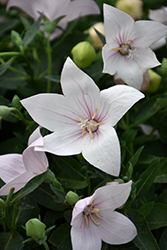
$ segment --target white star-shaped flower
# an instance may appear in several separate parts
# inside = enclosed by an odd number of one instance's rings
[[[134,22],[133,18],[125,13],[111,6],[104,4],[104,27],[106,40],[106,44],[103,48],[102,52],[104,64],[103,72],[113,75],[116,73],[128,84],[140,90],[143,80],[143,73],[141,67],[146,69],[155,67],[160,64],[156,57],[154,53],[149,47],[150,45],[154,43],[167,34],[167,27],[160,23],[152,21],[138,21]]]
[[[125,203],[129,196],[131,190],[131,186],[132,182],[121,184],[116,183],[118,182],[109,183],[105,186],[97,189],[93,195],[84,199],[79,200],[75,205],[73,210],[71,223],[72,227],[71,232],[71,238],[72,242],[73,250],[100,250],[103,241],[109,244],[116,245],[122,244],[126,243],[130,241],[137,235],[137,231],[134,225],[127,217],[120,213],[114,210],[120,207]]]
[[[83,157],[92,165],[112,175],[117,176],[119,175],[120,167],[120,148],[119,141],[114,128],[113,128],[119,120],[128,110],[135,103],[145,96],[134,88],[122,85],[111,87],[100,92],[99,89],[92,79],[77,67],[70,58],[67,58],[62,71],[61,80],[61,84],[64,95],[58,94],[39,94],[22,100],[23,105],[35,121],[42,126],[53,132],[51,134],[44,137],[44,143],[43,147],[38,147],[37,150],[43,150],[58,155],[75,155],[82,152]]]

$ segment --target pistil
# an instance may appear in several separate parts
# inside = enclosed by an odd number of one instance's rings
[[[98,123],[97,119],[96,121],[95,118],[95,117],[97,113],[97,109],[96,109],[94,114],[91,119],[87,119],[83,120],[81,119],[79,120],[75,119],[75,121],[79,122],[79,126],[80,124],[82,129],[82,134],[81,138],[85,137],[84,136],[85,130],[88,132],[92,140],[93,138],[93,133],[97,131],[99,127],[99,125],[103,124],[103,122]]]
[[[90,204],[92,205],[88,205],[84,210],[83,213],[86,223],[86,227],[90,226],[89,225],[89,222],[88,217],[90,217],[90,218],[94,224],[98,226],[99,224],[100,226],[100,223],[95,221],[94,217],[92,216],[95,215],[99,218],[102,219],[102,216],[99,215],[99,210],[98,208],[94,208],[94,201]]]
[[[125,43],[120,44],[120,47],[114,48],[111,49],[113,50],[117,50],[121,53],[119,54],[126,56],[124,55],[129,55],[130,52],[131,54],[131,47],[129,43],[133,43],[133,41],[131,40],[129,40]]]

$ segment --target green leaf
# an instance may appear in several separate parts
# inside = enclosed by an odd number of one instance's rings
[[[139,129],[130,129],[126,130],[123,134],[122,133],[121,140],[126,141],[127,146],[128,145],[131,144],[134,140],[135,136],[136,137],[138,130]]]
[[[60,76],[56,76],[52,75],[53,76],[45,76],[45,78],[54,82],[59,83],[60,83]]]
[[[136,198],[137,196],[139,197],[143,196],[148,192],[150,188],[153,183],[156,176],[159,168],[160,160],[157,160],[153,162],[145,171],[141,176],[141,178],[139,182],[137,184],[137,191]]]
[[[104,35],[99,32],[95,27],[94,29],[101,41],[103,45],[106,43],[106,40]]]
[[[3,233],[0,233],[0,249],[5,250],[21,250],[23,247],[23,238],[18,234],[13,235],[13,234],[5,232],[1,232]]]
[[[54,198],[57,203],[63,203],[65,199],[66,193],[63,191],[57,188],[51,184],[50,183],[51,190],[54,192],[55,196]]]
[[[65,210],[66,207],[65,207],[64,203],[60,203],[56,202],[56,198],[54,197],[57,197],[53,191],[51,189],[49,184],[43,183],[43,184],[39,186],[39,188],[34,191],[31,195],[37,202],[43,206],[53,210],[56,211],[61,211]]]
[[[0,35],[1,35],[5,32],[12,29],[13,28],[18,24],[18,19],[8,19],[10,20],[5,20],[5,22],[0,22]]]
[[[167,227],[162,234],[161,236],[159,245],[161,250],[167,250]]]
[[[167,183],[167,159],[163,158],[162,157],[161,162],[159,168],[159,170],[157,175],[154,180],[154,183]]]
[[[151,212],[147,218],[147,221],[151,230],[160,228],[161,227],[167,226],[167,204],[163,204],[160,203],[156,204],[155,203],[154,207]]]
[[[140,213],[141,214],[146,218],[150,213],[152,210],[154,206],[154,202],[155,201],[151,202],[145,204],[138,209],[138,210]]]
[[[143,146],[139,148],[135,153],[130,160],[129,160],[132,165],[133,169],[136,164],[139,158],[141,153],[142,153],[142,151],[144,148],[144,146]]]
[[[12,201],[10,202],[16,202],[23,198],[24,197],[32,192],[42,183],[45,178],[47,174],[47,171],[41,174],[36,176],[29,181],[18,193],[13,196],[14,197]]]
[[[137,229],[137,235],[133,241],[134,244],[141,250],[160,250],[156,241],[156,240],[150,230],[146,221],[142,215],[138,212],[134,210],[130,210],[128,213],[129,217],[135,225]]]
[[[69,235],[70,227],[69,223],[65,223],[61,225],[61,226],[54,230],[50,237],[48,241],[54,246],[59,247],[63,242],[68,235]]]
[[[43,18],[43,14],[41,14],[38,19],[37,19],[26,33],[23,39],[23,46],[25,47],[32,41],[36,34],[39,29],[41,22]]]
[[[2,75],[8,68],[12,63],[13,62],[15,58],[13,57],[11,58],[6,62],[0,65],[0,75]]]

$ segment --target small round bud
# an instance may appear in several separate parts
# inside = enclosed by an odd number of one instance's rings
[[[152,70],[150,68],[148,71],[149,73],[150,83],[149,87],[147,91],[149,93],[154,93],[158,90],[162,77],[158,74]]]
[[[26,228],[26,234],[28,237],[32,237],[34,240],[38,242],[40,240],[45,238],[45,231],[46,225],[39,220],[40,219],[34,218],[32,219],[31,219],[25,224]]]
[[[143,3],[141,0],[118,0],[115,5],[115,7],[122,11],[123,11],[128,14],[133,18],[136,19],[140,19],[143,13],[142,9]]]
[[[79,197],[75,192],[71,191],[69,191],[66,195],[65,200],[66,198],[66,200],[70,205],[74,205],[79,199]]]
[[[119,178],[118,179],[114,179],[114,182],[117,182],[121,184],[121,183],[125,183],[123,182],[125,181]]]
[[[76,46],[74,46],[71,52],[73,56],[73,61],[74,59],[75,64],[81,68],[85,68],[89,66],[94,60],[95,62],[96,57],[96,53],[94,48],[93,47],[89,42],[86,41],[78,43]]]
[[[23,41],[19,33],[13,30],[11,32],[11,39],[14,44],[18,47],[20,47],[23,43]]]
[[[163,58],[161,66],[163,74],[164,74],[166,78],[167,76],[167,58]]]
[[[4,200],[0,198],[0,207],[3,208],[4,208],[6,204]]]
[[[0,117],[1,115],[2,119],[6,119],[9,115],[11,112],[10,108],[6,106],[2,105],[0,105]]]

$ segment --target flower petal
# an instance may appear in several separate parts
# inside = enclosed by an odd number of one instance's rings
[[[159,65],[160,65],[160,63],[157,59],[155,53],[149,48],[136,48],[138,49],[134,52],[133,59],[140,67],[148,69],[151,68],[155,67]]]
[[[111,126],[115,126],[116,124],[129,109],[138,101],[143,98],[144,98],[144,94],[132,87],[124,85],[118,85],[111,87],[102,91],[101,90],[100,96],[101,94],[101,102],[103,105],[101,104],[101,105],[103,109],[99,110],[99,118],[101,121],[101,119],[111,124]]]
[[[133,18],[124,12],[117,9],[109,5],[105,4],[103,5],[104,13],[104,29],[106,38],[106,42],[108,43],[112,42],[115,35],[122,29],[124,29],[125,33],[130,31],[134,24],[134,22]]]
[[[4,185],[0,190],[0,195],[7,195],[9,193],[10,189],[14,187],[15,188],[14,192],[16,192],[22,188],[23,187],[24,187],[27,182],[35,176],[34,173],[30,172],[26,172],[20,175],[10,182]]]
[[[100,10],[98,6],[94,1],[90,0],[73,0],[75,1],[70,1],[70,3],[67,16],[66,19],[67,17],[68,22],[73,20],[79,17],[89,15],[100,14]]]
[[[99,215],[100,213],[108,210],[111,212],[120,207],[126,202],[130,194],[131,190],[132,181],[130,181],[127,183],[120,184],[117,182],[111,182],[107,183],[107,185],[97,189],[94,194],[93,193],[92,199],[94,202],[94,207],[98,208],[99,210]]]
[[[68,57],[64,65],[61,76],[61,84],[63,92],[66,97],[70,96],[74,96],[74,98],[77,94],[80,97],[84,95],[85,95],[86,98],[86,95],[96,96],[95,97],[99,94],[100,90],[99,89],[93,80],[88,75],[78,68],[72,60]]]
[[[100,250],[101,248],[101,240],[100,236],[98,232],[99,231],[96,225],[88,218],[89,220],[89,224],[87,228],[83,213],[74,218],[72,229],[71,227],[71,237],[73,250],[96,250]]]
[[[122,56],[122,57],[119,63],[119,68],[117,70],[118,75],[124,80],[124,82],[131,86],[135,88],[140,89],[143,82],[143,74],[142,70],[139,66],[132,58],[128,58],[127,56]]]
[[[101,124],[99,128],[97,136],[96,134],[93,139],[89,138],[89,145],[88,143],[86,147],[84,147],[82,153],[84,158],[91,164],[101,170],[109,174],[116,176],[118,176],[120,171],[120,146],[118,138],[114,128],[111,127],[111,125],[105,125]]]
[[[0,156],[0,177],[5,183],[9,183],[10,182],[17,177],[26,171],[22,158],[22,155],[20,154],[8,154]]]
[[[151,45],[159,40],[166,35],[167,35],[167,27],[164,25],[160,23],[153,21],[137,21],[136,23],[135,21],[134,29],[136,33],[135,35],[135,39],[133,41],[134,43],[132,44],[136,47],[147,47]],[[156,37],[155,35],[156,33]]]
[[[147,16],[151,19],[161,23],[167,23],[167,8],[163,7],[161,9],[153,10],[149,10],[149,15]]]
[[[109,244],[120,245],[118,244],[123,244],[129,242],[134,239],[134,238],[137,234],[137,232],[136,228],[132,222],[125,216],[122,214],[115,211],[111,213],[109,209],[107,214],[105,211],[104,213],[102,212],[99,214],[104,217],[101,219],[100,224],[98,227],[99,231],[100,231],[100,235],[103,241]]]

